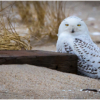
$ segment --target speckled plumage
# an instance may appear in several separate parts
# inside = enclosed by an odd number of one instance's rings
[[[77,55],[79,60],[78,61],[78,72],[84,75],[94,78],[100,78],[100,49],[92,40],[89,35],[89,32],[87,27],[85,23],[81,19],[77,17],[72,16],[70,17],[69,17],[63,20],[59,27],[58,34],[58,38],[56,46],[57,50],[57,52],[68,53],[75,54]],[[68,26],[64,25],[66,24],[70,25]],[[74,29],[74,32],[72,32],[72,29]],[[79,24],[82,26],[77,26]]]

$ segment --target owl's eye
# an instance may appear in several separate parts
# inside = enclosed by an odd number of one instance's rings
[[[69,24],[65,24],[65,26],[69,26]]]
[[[81,24],[77,24],[77,26],[81,26]]]

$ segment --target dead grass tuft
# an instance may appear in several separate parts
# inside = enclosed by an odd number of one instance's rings
[[[4,10],[8,8],[10,6],[5,7],[7,8],[2,8],[2,1],[1,3],[1,8],[0,12],[1,10],[0,17],[0,50],[23,50],[21,49],[30,50],[31,49],[31,45],[30,47],[29,43],[25,43],[25,41],[23,40],[27,39],[27,38],[19,36],[15,29],[16,28],[12,25],[11,18],[7,16],[6,17],[6,13],[4,13]],[[29,39],[28,41],[30,42]]]
[[[57,40],[57,36],[58,30],[59,25],[64,18],[65,18],[65,14],[66,2],[58,1],[21,1],[9,2],[10,4],[5,7],[3,7],[3,3],[1,0],[0,5],[0,50],[23,50],[21,49],[29,50],[31,49],[30,42],[30,38],[23,36],[25,37],[19,36],[20,35],[16,32],[16,28],[11,24],[14,23],[18,23],[18,24],[26,26],[29,30],[29,31],[31,38],[31,45],[35,44],[40,42],[40,44],[46,42],[44,43],[55,41]],[[22,20],[17,20],[17,22],[15,22],[13,18],[11,16],[13,13],[18,14],[20,15],[21,19]],[[25,42],[26,39],[29,42]],[[5,20],[6,18],[6,22]],[[9,12],[6,12],[7,11]],[[14,15],[13,16],[14,18]]]
[[[18,1],[20,2],[16,2],[16,6],[19,13],[21,17],[24,24],[29,28],[31,36],[32,44],[36,42],[38,42],[44,39],[45,39],[49,42],[51,42],[53,40],[57,40],[57,36],[58,30],[59,25],[61,22],[65,17],[65,12],[66,2],[58,1],[40,1],[26,2],[22,2]]]

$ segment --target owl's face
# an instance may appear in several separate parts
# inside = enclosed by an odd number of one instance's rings
[[[88,29],[86,25],[83,20],[77,17],[71,16],[73,17],[69,17],[63,20],[60,25],[59,28],[59,30],[58,35],[64,32],[68,33],[75,36],[76,35],[87,34],[88,33]]]

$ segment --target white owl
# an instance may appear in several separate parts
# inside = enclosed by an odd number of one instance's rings
[[[58,38],[56,46],[57,50],[57,52],[68,53],[72,54],[76,54],[78,57],[78,72],[84,75],[94,78],[100,78],[100,48],[94,43],[89,35],[89,32],[87,26],[82,19],[79,18],[75,16],[72,16],[67,18],[62,21],[59,27],[58,34]]]

